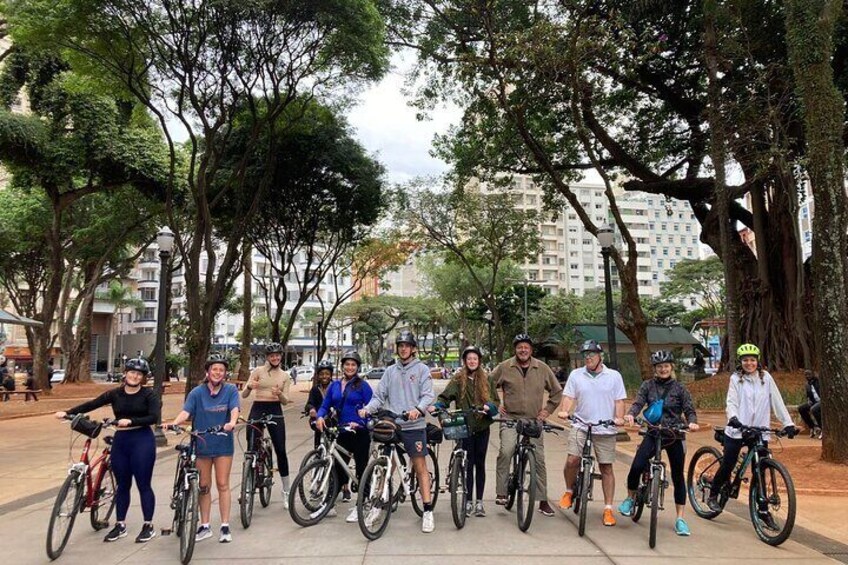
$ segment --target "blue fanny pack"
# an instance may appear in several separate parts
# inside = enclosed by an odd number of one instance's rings
[[[664,402],[665,398],[670,391],[672,385],[669,385],[664,392],[661,397],[651,403],[643,412],[643,418],[653,425],[658,424],[662,418],[664,407]]]

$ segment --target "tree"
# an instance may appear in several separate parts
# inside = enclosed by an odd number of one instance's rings
[[[359,335],[359,339],[366,345],[370,364],[378,365],[386,358],[385,338],[407,319],[409,311],[418,308],[420,304],[418,299],[384,294],[372,297],[368,296],[356,301],[345,304],[339,308],[338,314],[341,318],[351,320],[353,333]]]
[[[661,284],[663,299],[695,299],[705,312],[704,316],[710,318],[720,318],[724,313],[724,299],[725,285],[723,268],[721,260],[716,256],[712,256],[706,259],[700,260],[683,259],[677,262],[671,270],[667,272],[668,280]]]
[[[107,291],[99,296],[99,298],[113,304],[115,308],[115,312],[119,317],[119,324],[123,324],[123,317],[126,309],[136,309],[141,308],[144,302],[134,295],[131,288],[125,285],[120,281],[114,280],[109,283]],[[116,350],[119,355],[123,354],[122,342],[118,342]],[[115,340],[115,324],[113,323],[111,328],[112,334],[111,340]],[[112,361],[110,359],[110,370]]]
[[[822,457],[826,460],[842,463],[848,462],[848,417],[844,409],[844,401],[848,396],[848,255],[848,235],[845,230],[848,219],[848,198],[845,191],[845,100],[836,83],[832,65],[837,25],[842,15],[842,3],[831,0],[802,1],[786,0],[786,22],[789,56],[803,113],[808,159],[807,170],[816,205],[816,212],[813,221],[813,248],[812,265],[814,298],[815,334],[822,380],[822,414],[827,424],[827,433],[823,440]]]

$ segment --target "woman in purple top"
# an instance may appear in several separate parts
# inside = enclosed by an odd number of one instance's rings
[[[219,541],[226,544],[232,540],[229,524],[231,505],[230,486],[229,482],[234,450],[233,432],[239,416],[239,397],[237,388],[233,384],[225,383],[229,363],[224,356],[219,354],[211,354],[206,363],[206,379],[190,392],[182,410],[170,425],[179,425],[191,418],[194,430],[203,430],[216,426],[222,426],[227,435],[205,434],[197,443],[197,459],[196,464],[200,474],[200,499],[201,523],[196,534],[196,540],[201,541],[212,536],[210,524],[211,506],[212,501],[210,489],[213,466],[215,470],[215,481],[219,498],[219,506],[221,525]]]

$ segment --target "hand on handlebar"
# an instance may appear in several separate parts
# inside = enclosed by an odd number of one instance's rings
[[[634,416],[630,414],[626,414],[624,417],[624,423],[628,426],[635,426],[635,420]]]
[[[405,413],[407,419],[410,421],[414,421],[418,419],[422,415],[420,411],[416,408],[413,408],[413,409]]]
[[[550,415],[550,413],[545,409],[541,409],[537,415],[537,419],[542,420],[543,420],[547,419]]]
[[[133,424],[131,420],[126,418],[123,418],[118,420],[114,423],[120,428],[124,428],[129,427]]]
[[[317,430],[323,432],[325,427],[325,422],[324,418],[317,418],[315,421],[315,426]]]
[[[369,415],[369,413],[367,409],[363,408],[358,411],[358,413],[359,417],[365,419],[363,418],[367,418]]]
[[[63,411],[57,411],[53,416],[60,420],[65,419],[67,415],[67,413]]]
[[[232,422],[227,422],[227,423],[223,425],[223,430],[227,432],[231,432],[235,427],[235,424],[231,423]]]
[[[688,427],[690,431],[698,431],[700,428],[700,426],[696,423],[689,423]]]

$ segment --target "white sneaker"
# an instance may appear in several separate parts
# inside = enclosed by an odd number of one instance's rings
[[[349,523],[354,523],[358,522],[358,512],[356,507],[353,507],[349,512],[346,518],[346,522]]]
[[[365,519],[366,525],[369,528],[373,527],[375,522],[380,519],[382,513],[379,508],[372,508],[369,512]]]
[[[434,530],[434,517],[432,511],[427,511],[423,513],[422,526],[422,533],[432,533]]]
[[[282,490],[283,500],[283,508],[286,510],[290,509],[289,508],[289,492],[285,490]]]

